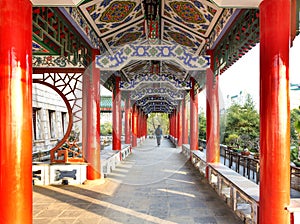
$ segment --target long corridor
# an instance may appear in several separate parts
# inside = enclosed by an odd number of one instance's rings
[[[85,185],[67,186],[34,186],[33,200],[34,214],[34,224],[54,223],[59,224],[63,223],[72,224],[101,224],[126,223],[140,224],[144,223],[171,224],[179,223],[186,224],[235,224],[242,223],[228,207],[219,197],[197,170],[186,159],[180,152],[181,150],[173,147],[169,140],[164,139],[160,147],[156,147],[156,139],[146,139],[146,141],[139,147],[133,149],[132,154],[102,181],[87,181]]]

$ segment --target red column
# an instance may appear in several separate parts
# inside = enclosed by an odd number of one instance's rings
[[[142,130],[141,131],[143,139],[145,139],[145,115],[143,111],[142,116]]]
[[[194,89],[195,89],[195,82],[194,78],[191,78],[192,85],[192,89],[190,91],[190,149],[193,150],[198,150],[198,127],[198,95]]]
[[[171,114],[168,114],[169,124],[169,136],[171,136]]]
[[[131,109],[130,102],[130,98],[129,95],[125,101],[125,144],[130,144],[131,142],[131,135],[130,131],[131,127]]]
[[[0,219],[0,223],[20,224],[32,224],[32,52],[32,5],[30,1],[26,0],[8,0],[6,1],[1,1],[0,10],[0,91],[1,112],[0,121],[0,137],[1,141],[0,152]]]
[[[143,123],[144,119],[144,115],[142,109],[140,112],[140,135],[142,136],[139,136],[143,139],[144,134],[143,129],[144,131],[144,121]]]
[[[182,101],[182,144],[188,144],[188,125],[187,114],[187,110],[185,98]]]
[[[137,109],[137,121],[136,126],[137,130],[136,135],[139,140],[140,136],[140,109]]]
[[[83,76],[83,135],[84,155],[88,163],[87,172],[87,179],[91,180],[100,179],[101,175],[100,170],[100,149],[101,151],[100,144],[100,71],[95,67],[95,63],[93,61],[91,68],[87,69]],[[100,54],[99,50],[94,49],[92,56],[94,60],[96,56]]]
[[[112,146],[113,150],[121,150],[121,132],[122,134],[121,125],[121,121],[122,123],[121,116],[121,96],[119,82],[120,84],[120,77],[115,77],[115,88],[113,92],[113,133],[113,137]]]
[[[172,135],[172,114],[169,114],[169,134],[171,138]]]
[[[148,134],[147,129],[147,122],[148,116],[149,115],[145,114],[145,136],[146,138]]]
[[[206,96],[206,113],[207,119],[206,124],[207,128],[206,137],[206,161],[211,163],[216,162],[220,162],[220,133],[219,110],[219,106],[218,85],[219,76],[215,77],[213,71],[213,64],[211,64],[211,68],[207,69]],[[213,58],[213,55],[211,51],[211,58]]]
[[[289,55],[290,33],[290,14],[291,6],[289,0],[263,0],[259,7],[260,17],[260,172],[260,199],[259,222],[261,224],[289,223],[289,212],[285,209],[290,203],[290,116],[289,93]]]
[[[176,141],[174,142],[177,143],[178,139],[178,125],[177,127],[178,119],[178,109],[175,109],[174,118],[174,136]]]
[[[132,115],[132,147],[136,147],[137,145],[137,131],[138,133],[137,126],[137,122],[138,118],[137,109],[136,105],[134,105]]]
[[[175,131],[176,130],[175,125],[175,116],[176,110],[174,110],[172,114],[172,130],[171,128],[172,132],[172,137],[175,141],[176,136]]]
[[[141,129],[142,131],[142,120],[141,122],[142,118],[142,112],[140,108],[138,111],[138,138],[141,138],[142,136]]]
[[[179,104],[177,119],[177,140],[178,138],[177,142],[177,146],[181,147],[182,145],[182,115],[181,117],[182,113],[182,106],[183,105]]]

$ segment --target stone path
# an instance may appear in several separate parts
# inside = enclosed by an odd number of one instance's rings
[[[187,224],[238,224],[242,223],[206,182],[200,174],[185,158],[181,153],[179,149],[174,148],[168,140],[164,139],[161,146],[157,148],[155,139],[147,139],[141,147],[137,147],[129,157],[124,161],[103,181],[88,181],[85,185],[67,186],[34,186],[33,201],[34,215],[33,224],[40,224],[63,223],[70,224],[100,224],[126,223],[130,224],[155,223],[159,224],[163,223],[170,224],[180,223]]]

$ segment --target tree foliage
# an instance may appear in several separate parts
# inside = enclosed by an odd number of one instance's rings
[[[251,96],[247,93],[246,98],[244,105],[234,104],[229,108],[226,113],[225,130],[224,138],[225,140],[225,144],[232,144],[233,138],[237,136],[239,137],[235,140],[235,144],[240,146],[244,148],[252,149],[256,149],[258,147],[259,131],[259,115],[255,108],[255,105]]]
[[[163,131],[163,135],[168,135],[169,133],[169,121],[168,114],[164,113],[151,113],[148,115],[147,124],[147,130],[149,135],[154,135],[154,132],[158,125],[161,125],[161,127]]]
[[[296,109],[291,110],[290,119],[290,131],[291,141],[291,145],[297,145],[299,136],[300,136],[300,109],[298,108],[294,108]]]
[[[112,133],[112,123],[110,122],[106,122],[100,125],[100,131],[101,135],[111,135]]]
[[[202,111],[201,110],[198,118],[200,120],[198,121],[199,127],[199,139],[206,139],[206,117],[204,112]]]

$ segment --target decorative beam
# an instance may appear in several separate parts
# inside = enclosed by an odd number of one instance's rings
[[[150,104],[143,107],[139,107],[144,111],[148,111],[150,107],[151,108],[157,108],[155,109],[159,108],[163,108],[163,110],[168,111],[169,111],[169,112],[174,110],[175,108],[175,107],[164,104]]]
[[[217,6],[222,7],[228,7],[233,8],[231,7],[238,8],[258,8],[259,4],[263,1],[261,0],[242,0],[244,1],[238,0],[213,0],[213,1]]]
[[[143,104],[139,104],[137,103],[138,106],[142,108],[144,108],[150,106],[167,106],[171,108],[173,108],[177,107],[177,105],[165,100],[166,101],[147,101],[147,102]]]
[[[175,107],[179,104],[175,102],[177,101],[170,101],[166,99],[162,100],[158,99],[154,100],[148,99],[150,100],[140,100],[136,102],[137,105],[141,107],[143,107],[150,103],[152,103],[160,105],[165,104],[170,106]]]
[[[33,7],[32,23],[33,27],[32,30],[33,40],[38,43],[43,47],[53,54],[63,56],[68,58],[75,66],[79,63],[83,64],[87,67],[92,61],[91,56],[92,54],[90,45],[83,38],[73,26],[66,20],[58,8],[40,7]]]
[[[70,57],[69,59],[63,56],[55,55],[33,55],[32,58],[32,66],[36,68],[83,68],[85,67],[80,61],[74,60],[74,57]]]
[[[175,76],[177,75],[167,74],[137,74],[129,81],[121,81],[120,84],[120,89],[123,90],[133,90],[137,88],[140,84],[145,83],[169,83],[174,89],[189,90],[191,87],[191,82],[189,81],[180,80]]]
[[[136,105],[140,106],[141,107],[145,105],[149,102],[167,102],[165,103],[171,106],[176,106],[178,105],[178,101],[174,100],[174,99],[167,95],[163,96],[159,95],[161,96],[146,96],[141,99],[140,99],[136,101]]]
[[[59,7],[60,10],[67,19],[75,24],[74,27],[81,35],[85,40],[87,42],[96,49],[100,48],[100,51],[102,55],[106,50],[103,44],[97,34],[93,28],[89,23],[81,12],[79,8],[75,7]]]
[[[63,0],[65,1],[57,0],[30,0],[33,5],[36,6],[47,6],[51,7],[58,6],[70,6],[75,7],[79,5],[84,0]]]
[[[165,106],[151,106],[147,108],[146,107],[143,111],[146,113],[144,114],[148,114],[152,112],[157,112],[168,113],[168,114],[172,113],[173,109],[171,109]]]
[[[117,51],[114,55],[100,55],[96,57],[96,61],[97,67],[104,71],[119,71],[132,61],[141,60],[151,60],[174,61],[181,65],[186,71],[193,71],[206,70],[210,65],[210,56],[198,56],[194,55],[189,52],[184,48],[178,45],[125,45]]]
[[[214,58],[212,62],[210,62],[214,64],[214,74],[217,75],[221,74],[229,68],[233,64],[244,55],[253,47],[259,42],[259,11],[256,9],[251,9],[247,10],[243,10],[238,17],[238,18],[231,28],[229,32],[224,35],[221,41],[214,50]]]
[[[131,99],[134,100],[139,100],[149,95],[159,95],[161,96],[166,95],[170,97],[171,99],[176,100],[182,100],[184,96],[184,95],[182,91],[174,91],[168,88],[145,88],[138,91],[133,91],[131,94]]]

